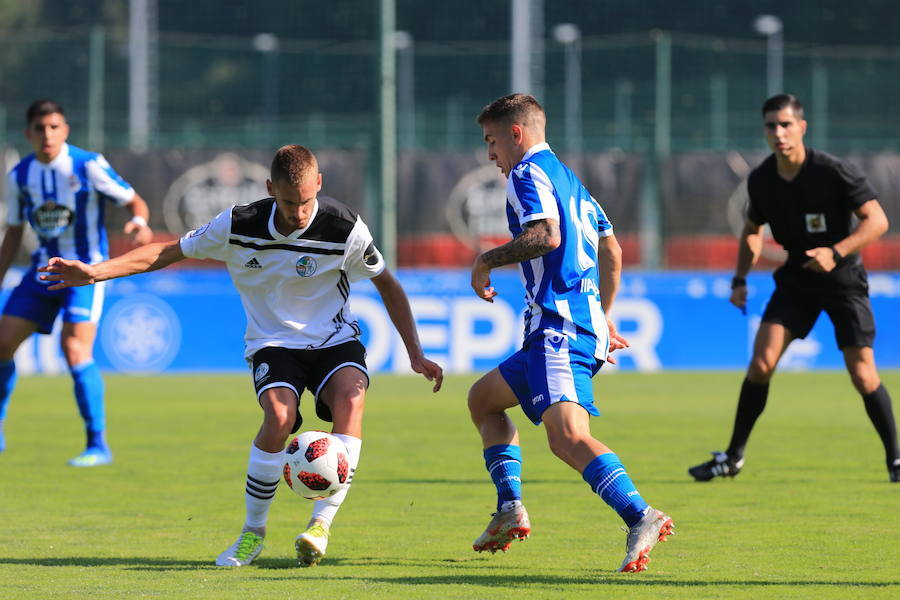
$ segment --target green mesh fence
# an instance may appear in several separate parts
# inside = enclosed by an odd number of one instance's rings
[[[368,147],[376,130],[377,88],[376,43],[370,39],[347,41],[278,39],[277,48],[267,53],[256,49],[253,36],[176,34],[161,31],[156,44],[151,103],[155,115],[150,147],[270,148],[285,141],[303,139],[312,147]],[[103,146],[119,148],[128,144],[128,83],[127,30],[106,28],[100,55],[91,52],[90,28],[13,32],[0,38],[0,142],[21,145],[21,114],[34,97],[58,98],[69,111],[74,143],[84,143],[88,134],[91,62],[102,59],[101,106],[92,107],[102,118]],[[852,45],[822,47],[787,43],[784,52],[784,86],[807,104],[811,142],[840,153],[897,149],[900,115],[893,104],[900,95],[900,48]],[[766,50],[764,41],[671,33],[670,62],[671,150],[762,149],[758,110],[766,94]],[[487,101],[509,91],[509,43],[505,41],[415,42],[398,61],[400,147],[428,149],[471,149],[481,143],[472,119]],[[584,37],[581,41],[581,144],[585,151],[619,148],[629,153],[653,147],[658,100],[656,79],[658,31],[622,35]],[[549,137],[563,146],[565,105],[564,48],[549,37],[545,41],[543,99],[550,114]],[[402,91],[411,82],[411,94]]]

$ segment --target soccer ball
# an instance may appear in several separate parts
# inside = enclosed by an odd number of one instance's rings
[[[283,471],[284,479],[292,490],[301,497],[316,500],[325,498],[333,495],[345,487],[349,474],[348,452],[345,445],[339,438],[322,431],[306,431],[293,438],[286,450],[286,459]]]

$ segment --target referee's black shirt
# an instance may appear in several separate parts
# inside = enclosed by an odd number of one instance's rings
[[[805,161],[794,179],[786,181],[777,172],[775,155],[771,155],[751,173],[748,179],[749,203],[747,213],[749,220],[759,225],[769,224],[774,238],[788,253],[787,261],[781,270],[801,284],[830,287],[834,285],[855,287],[861,275],[864,286],[865,278],[858,252],[845,257],[832,272],[823,274],[804,269],[802,265],[810,259],[805,253],[809,249],[832,246],[851,234],[853,211],[878,195],[863,175],[854,166],[831,155],[807,148]]]

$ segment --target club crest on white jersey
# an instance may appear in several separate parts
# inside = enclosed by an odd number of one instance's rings
[[[312,256],[302,256],[297,261],[295,267],[297,274],[302,277],[310,277],[315,274],[318,267],[317,261]]]

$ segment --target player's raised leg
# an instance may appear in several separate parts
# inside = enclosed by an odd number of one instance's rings
[[[881,381],[876,368],[873,349],[869,347],[860,347],[850,346],[842,349],[846,366],[854,386],[863,398],[866,412],[875,428],[884,447],[886,463],[890,482],[900,482],[900,452],[898,448],[896,428],[890,395]]]
[[[73,379],[73,391],[80,414],[85,424],[86,444],[85,449],[82,453],[68,461],[69,466],[82,467],[90,467],[108,464],[113,459],[105,438],[106,425],[105,416],[105,389],[101,373],[93,358],[93,346],[97,330],[96,323],[88,321],[64,322],[61,334],[61,346]]]
[[[38,325],[33,321],[10,315],[3,315],[0,319],[0,452],[4,452],[6,445],[4,426],[8,406],[17,378],[14,356],[15,352],[24,340],[36,331]]]
[[[626,556],[618,570],[625,572],[636,572],[644,570],[649,559],[649,554],[658,541],[665,541],[667,536],[674,533],[674,526],[671,518],[648,505],[640,495],[618,457],[604,444],[591,436],[589,425],[589,413],[579,403],[568,401],[553,403],[542,415],[550,447],[554,454],[573,468],[580,472],[593,491],[622,518],[628,528],[626,544]]]
[[[697,481],[708,481],[716,477],[734,477],[740,472],[744,464],[744,451],[753,427],[766,406],[770,380],[774,374],[778,362],[794,338],[790,331],[780,323],[762,322],[755,338],[753,355],[741,388],[731,439],[725,452],[715,451],[712,459],[690,468],[689,473]]]
[[[233,544],[219,555],[216,561],[217,566],[244,566],[249,564],[262,552],[269,509],[274,498],[284,465],[284,446],[297,418],[298,397],[296,391],[289,387],[276,386],[264,389],[258,397],[264,415],[262,425],[250,449],[245,490],[246,519],[241,533]]]
[[[477,381],[469,391],[468,404],[471,418],[482,438],[485,464],[497,491],[497,507],[486,529],[473,543],[474,551],[507,551],[514,539],[524,540],[530,535],[531,527],[527,512],[522,502],[521,489],[522,458],[517,430],[505,411],[518,404],[517,398],[499,370],[495,368]]]
[[[307,529],[296,537],[295,544],[299,567],[309,567],[318,564],[326,553],[331,525],[338,511],[346,498],[360,459],[362,428],[366,391],[369,382],[368,375],[357,365],[340,367],[324,382],[316,400],[327,408],[333,420],[333,434],[343,442],[348,452],[349,471],[346,486],[340,491],[332,496],[315,502]]]

